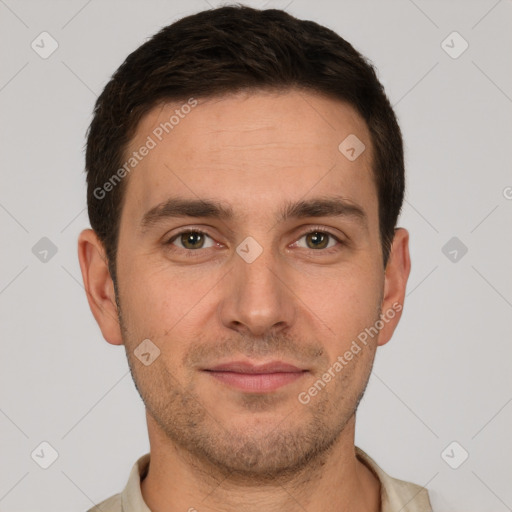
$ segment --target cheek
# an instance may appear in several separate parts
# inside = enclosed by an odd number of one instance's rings
[[[147,338],[152,339],[160,337],[161,333],[154,328],[164,326],[172,321],[172,314],[175,309],[170,300],[173,294],[162,278],[162,269],[151,266],[135,259],[129,262],[123,262],[124,264],[118,273],[119,281],[119,290],[124,323],[128,331],[129,339],[135,342],[136,338]]]
[[[331,356],[336,357],[363,331],[374,324],[378,318],[381,301],[382,281],[377,275],[365,275],[362,270],[339,273],[328,281],[329,285],[309,296],[308,303],[313,305],[312,309],[325,324],[328,328],[327,333],[331,336],[332,342]]]
[[[171,269],[168,263],[152,259],[148,257],[127,267],[123,276],[123,288],[121,292],[123,312],[126,310],[132,332],[138,332],[140,336],[153,338],[162,345],[167,338],[182,337],[188,325],[200,325],[209,299],[215,295],[212,289],[218,280],[211,272],[199,277],[196,271],[193,276],[191,269]]]

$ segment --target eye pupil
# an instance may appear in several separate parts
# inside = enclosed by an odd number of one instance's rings
[[[324,243],[328,240],[328,236],[324,233],[317,232],[313,232],[308,234],[307,235],[307,239],[311,240],[313,243],[313,248],[323,248],[328,244]]]
[[[186,232],[181,235],[181,241],[184,247],[189,248],[197,248],[197,243],[200,242],[204,242],[204,238],[202,234],[198,232]],[[189,247],[188,244],[192,244],[192,247]]]

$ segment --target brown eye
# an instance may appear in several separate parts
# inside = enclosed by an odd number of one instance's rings
[[[169,245],[175,245],[180,248],[187,250],[194,250],[206,248],[213,246],[213,241],[211,237],[203,232],[190,230],[179,233],[170,239],[167,243]],[[209,245],[205,245],[206,239],[207,237],[212,241]]]
[[[195,232],[191,232],[187,233],[182,233],[180,236],[180,240],[183,245],[186,249],[194,249],[201,248],[204,243],[204,237],[201,233]]]
[[[341,245],[341,241],[331,233],[317,229],[316,230],[312,230],[303,234],[296,243],[300,247],[313,250],[317,250],[330,249],[336,246],[336,244]],[[301,239],[305,239],[305,245],[301,243]]]
[[[326,248],[329,240],[329,235],[325,233],[316,231],[305,235],[306,237],[308,247],[314,249],[322,249]]]

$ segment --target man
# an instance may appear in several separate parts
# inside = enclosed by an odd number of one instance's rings
[[[105,512],[238,511],[431,511],[427,490],[389,476],[354,443],[356,410],[368,381],[377,347],[389,341],[401,315],[410,265],[407,230],[395,227],[405,191],[402,138],[394,113],[371,65],[348,43],[324,26],[296,19],[283,11],[227,6],[189,16],[165,28],[130,55],[114,75],[98,99],[88,136],[86,158],[89,216],[93,230],[84,230],[79,237],[79,258],[89,304],[105,339],[113,345],[124,345],[134,381],[146,407],[150,451],[135,463],[125,490],[89,510]]]

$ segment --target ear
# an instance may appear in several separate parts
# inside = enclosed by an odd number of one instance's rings
[[[123,344],[119,322],[113,282],[111,278],[103,245],[92,229],[85,229],[80,234],[78,240],[78,256],[83,280],[90,309],[106,341],[114,345],[119,345]]]
[[[409,234],[407,230],[403,228],[396,228],[388,261],[386,266],[381,316],[384,325],[379,333],[378,344],[379,346],[383,345],[389,341],[400,319],[402,313],[405,296],[405,292],[411,266],[409,250]]]

